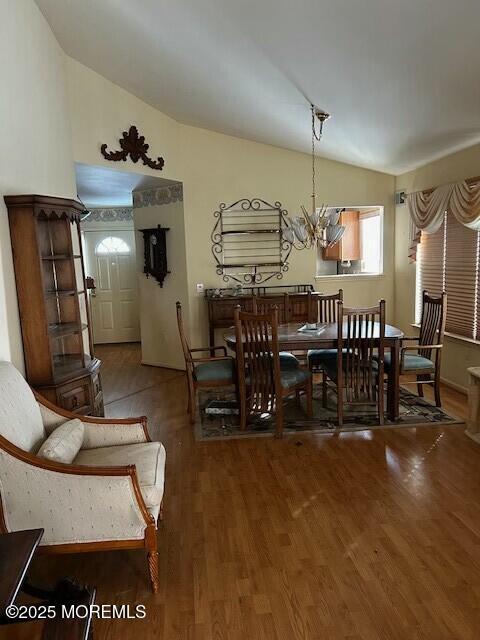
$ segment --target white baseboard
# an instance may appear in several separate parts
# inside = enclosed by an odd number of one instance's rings
[[[462,386],[447,379],[443,378],[441,378],[441,383],[461,393],[466,395],[468,394],[468,390],[467,388]]]
[[[474,433],[476,434],[470,433],[468,429],[464,432],[466,436],[467,436],[472,440],[479,444],[480,444],[480,433]]]

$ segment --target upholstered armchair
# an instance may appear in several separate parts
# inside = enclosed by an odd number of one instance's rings
[[[161,443],[150,441],[145,418],[106,419],[79,416],[63,411],[34,394],[19,372],[9,363],[0,361],[0,530],[5,532],[36,528],[44,528],[40,550],[45,553],[75,553],[88,551],[143,548],[147,551],[149,573],[153,592],[158,590],[157,522],[161,511],[164,484],[165,450]],[[67,443],[75,433],[76,441]],[[71,462],[58,461],[64,459],[74,458]]]

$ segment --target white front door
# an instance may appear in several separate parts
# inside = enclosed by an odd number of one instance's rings
[[[134,230],[129,230],[117,231],[86,231],[84,235],[87,261],[87,274],[95,279],[96,289],[90,295],[94,343],[114,343],[140,341],[140,335]]]

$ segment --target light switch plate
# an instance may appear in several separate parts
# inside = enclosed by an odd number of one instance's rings
[[[199,294],[204,292],[204,284],[202,283],[197,283],[196,286],[196,292]]]

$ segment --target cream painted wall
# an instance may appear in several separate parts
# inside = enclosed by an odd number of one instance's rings
[[[181,201],[173,203],[139,208],[134,208],[134,221],[136,233],[137,272],[138,272],[141,307],[140,319],[141,323],[142,363],[179,369],[184,368],[184,361],[178,336],[176,313],[176,301],[179,300],[185,308],[185,321],[188,322],[187,277],[187,267],[183,203]],[[153,277],[147,278],[143,272],[144,261],[143,238],[140,229],[153,228],[160,224],[170,229],[167,233],[167,255],[168,267],[171,273],[166,276],[162,288]]]
[[[404,189],[408,192],[415,191],[466,178],[480,175],[480,144],[430,163],[425,166],[397,177],[396,182],[396,190]],[[395,221],[396,225],[395,240],[395,298],[396,320],[400,327],[412,335],[413,330],[410,325],[414,322],[415,304],[415,264],[409,262],[407,254],[408,246],[408,209],[404,206],[396,208]],[[463,390],[468,386],[467,366],[480,366],[480,346],[460,340],[446,337],[442,365],[442,378]]]
[[[9,194],[34,193],[70,197],[76,195],[65,80],[65,57],[44,18],[32,0],[0,0],[0,76],[3,82],[0,100],[0,359],[12,360],[23,371],[23,357],[7,215],[3,196]]]
[[[181,171],[180,156],[188,150],[180,149],[178,138],[179,124],[175,121],[98,74],[70,58],[65,56],[67,71],[67,84],[72,127],[72,140],[75,161],[95,165],[102,165],[111,169],[128,171],[164,178],[181,180]],[[105,160],[100,153],[101,143],[107,143],[110,149],[119,149],[118,141],[123,130],[127,130],[132,124],[136,125],[150,146],[149,152],[152,157],[163,156],[166,160],[165,167],[161,172],[150,169],[139,162],[134,165],[131,161],[115,163]]]

